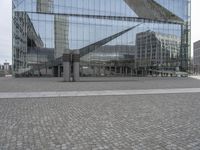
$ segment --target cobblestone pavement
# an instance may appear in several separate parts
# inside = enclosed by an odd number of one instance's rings
[[[161,78],[157,77],[152,78],[152,77],[143,78],[131,77],[133,78],[128,77],[120,78],[105,78],[101,77],[103,78],[81,78],[81,82],[67,83],[69,82],[61,82],[64,80],[61,78],[0,78],[0,92],[22,92],[27,91],[25,92],[50,91],[88,91],[92,90],[96,91],[101,90],[122,90],[143,89],[152,89],[173,88],[200,88],[200,80],[198,80],[190,78],[183,78],[165,77]]]
[[[78,150],[200,150],[200,93],[194,94],[172,94],[150,95],[118,96],[79,97],[55,98],[20,99],[0,99],[0,150],[10,150],[14,149],[21,150]]]

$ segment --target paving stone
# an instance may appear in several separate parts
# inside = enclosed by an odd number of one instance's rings
[[[199,150],[200,144],[200,93],[195,93],[191,94],[172,94],[150,95],[118,96],[104,96],[84,97],[50,98],[46,98],[8,99],[0,99],[0,149],[4,150],[11,149],[28,149],[69,150],[125,150],[164,150],[168,149],[183,150]]]

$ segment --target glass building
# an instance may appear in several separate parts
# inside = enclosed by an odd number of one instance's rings
[[[187,71],[190,58],[190,6],[191,8],[190,0],[12,0],[13,6],[13,72],[14,76],[62,76],[63,72],[62,58],[63,54],[67,51],[79,50],[80,54],[80,76],[137,76],[146,75],[157,70],[176,70],[177,68],[183,71]]]

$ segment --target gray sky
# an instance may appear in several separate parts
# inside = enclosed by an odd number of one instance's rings
[[[11,0],[0,0],[0,16],[1,20],[0,25],[0,64],[2,64],[6,60],[9,62],[13,61],[12,60],[12,38],[11,40],[12,35],[12,31],[11,16],[12,18]],[[192,0],[192,43],[198,40],[200,40],[200,21],[198,21],[199,16],[200,12],[199,5],[200,7],[200,1],[198,0]]]
[[[11,62],[12,58],[11,56],[12,52],[12,33],[11,35],[12,31],[11,16],[12,18],[11,0],[0,0],[0,64],[1,64],[7,60],[9,62]]]
[[[200,23],[199,19],[200,11],[199,5],[200,7],[200,0],[191,0],[192,2],[192,10],[191,8],[192,15],[192,19],[191,17],[192,21],[192,43],[196,42],[196,41],[200,40]]]

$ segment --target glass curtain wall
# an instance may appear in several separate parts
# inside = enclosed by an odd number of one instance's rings
[[[62,64],[62,56],[65,50],[80,50],[80,54],[84,50],[83,54],[80,58],[80,76],[135,76],[151,74],[157,70],[174,70],[178,68],[186,72],[190,54],[190,1],[188,0],[131,0],[13,0],[13,68],[15,76],[62,76],[63,69]],[[149,12],[154,13],[156,17],[147,15]],[[144,8],[141,4],[145,4]]]

